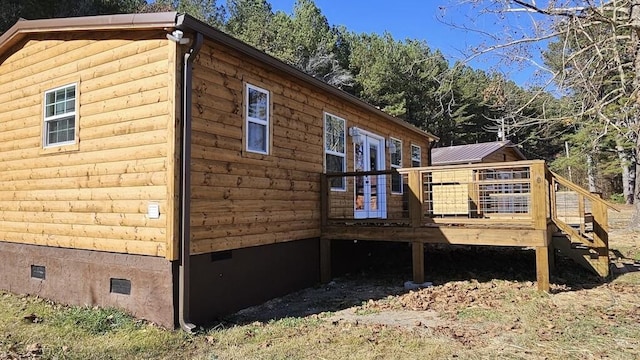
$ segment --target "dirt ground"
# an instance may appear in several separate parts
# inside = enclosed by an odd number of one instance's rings
[[[243,324],[254,322],[266,322],[287,317],[318,317],[335,324],[342,323],[381,325],[408,328],[445,328],[451,325],[450,321],[463,309],[474,308],[492,308],[503,304],[506,294],[513,290],[517,301],[536,296],[535,271],[535,253],[531,249],[484,247],[446,246],[427,246],[425,258],[427,278],[434,286],[414,291],[406,290],[403,285],[411,276],[410,248],[402,244],[378,244],[365,249],[364,259],[358,259],[359,265],[357,271],[344,273],[328,284],[306,289],[241,311],[227,318],[228,323]],[[610,253],[612,264],[612,276],[603,281],[567,258],[559,256],[556,265],[556,273],[551,277],[553,300],[559,304],[570,303],[578,306],[585,303],[607,303],[620,300],[634,303],[638,287],[619,283],[615,280],[624,274],[640,271],[640,230],[629,230],[627,226],[632,213],[632,207],[623,207],[621,212],[610,211]]]

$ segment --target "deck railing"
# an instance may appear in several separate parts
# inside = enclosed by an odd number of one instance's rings
[[[402,175],[396,170],[336,173],[323,174],[321,184],[323,223],[334,221],[375,222],[393,222],[397,224],[408,223],[409,219],[406,179],[406,175]]]
[[[556,249],[605,278],[608,274],[607,207],[612,207],[597,195],[583,189],[547,169],[543,160],[408,168],[385,171],[324,174],[321,179],[322,233],[323,240],[321,248],[325,265],[329,263],[330,239],[353,240],[406,241],[412,244],[414,282],[424,282],[424,243],[441,243],[474,245],[535,247],[536,256],[536,270],[539,289],[549,291],[549,273]],[[324,266],[323,278],[328,279],[328,267]]]
[[[457,224],[490,223],[513,224],[545,229],[551,214],[548,192],[549,185],[546,175],[546,168],[543,161],[523,161],[517,162],[408,168],[387,171],[336,173],[323,175],[323,222],[365,222],[376,223],[391,222],[402,225],[422,226],[431,223]]]

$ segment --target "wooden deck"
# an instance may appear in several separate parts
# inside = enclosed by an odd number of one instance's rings
[[[396,171],[356,172],[324,175],[322,181],[322,272],[324,281],[330,278],[330,242],[343,240],[412,242],[413,276],[416,283],[424,283],[424,244],[507,246],[534,248],[536,252],[536,270],[539,290],[549,291],[549,274],[553,267],[556,248],[602,276],[608,276],[607,202],[549,171],[543,161],[521,161],[517,162],[413,168],[406,168]],[[362,201],[354,208],[354,183],[387,184],[387,188],[365,193],[365,208],[362,212]],[[402,194],[390,192],[391,176],[402,176],[404,187]],[[331,178],[345,177],[347,186],[346,191],[330,190]],[[575,207],[559,206],[558,198],[575,197]]]

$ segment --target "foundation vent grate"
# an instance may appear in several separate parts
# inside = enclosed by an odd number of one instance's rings
[[[130,295],[131,291],[131,281],[127,279],[110,278],[110,293],[122,294],[126,295]]]
[[[31,265],[31,277],[33,278],[40,279],[44,280],[46,276],[46,270],[45,266],[35,265]]]

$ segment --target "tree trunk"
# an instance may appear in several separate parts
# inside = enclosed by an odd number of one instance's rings
[[[632,0],[630,6],[631,43],[631,44],[635,44],[634,52],[633,75],[634,76],[633,83],[634,93],[640,88],[640,45],[639,40],[640,36],[640,0]],[[634,228],[640,227],[640,161],[636,161],[635,172],[634,207],[635,206],[634,214],[629,224],[629,227]],[[635,148],[636,160],[638,160],[638,156],[640,153],[640,137],[636,132],[636,144]],[[635,124],[631,124],[630,128],[637,130],[640,119],[637,116],[633,119]],[[636,97],[636,103],[640,103],[637,98]]]
[[[623,194],[625,201],[625,205],[630,205],[634,203],[634,196],[633,196],[635,185],[635,163],[630,162],[625,165],[623,165],[622,169],[623,171],[622,175],[623,179],[622,178],[623,184]]]
[[[591,192],[596,192],[596,184],[595,167],[593,159],[593,155],[590,153],[586,155],[587,157],[587,170],[588,190]]]
[[[630,163],[628,167],[629,171],[629,181],[630,179],[629,187],[630,191],[631,191],[629,204],[634,204],[634,194],[636,183],[636,173],[637,175],[636,169],[638,156],[636,151],[635,150],[631,152],[630,157]]]
[[[622,178],[623,196],[625,200],[625,204],[629,205],[633,203],[634,182],[631,176],[632,171],[631,170],[632,163],[630,154],[622,145],[620,139],[617,139],[616,150],[619,159],[622,172]]]
[[[634,204],[634,213],[630,221],[629,226],[631,228],[640,228],[640,161],[636,161],[635,166],[635,185],[633,202]],[[636,138],[636,147],[635,151],[636,155],[636,160],[638,156],[640,148],[640,136]]]

